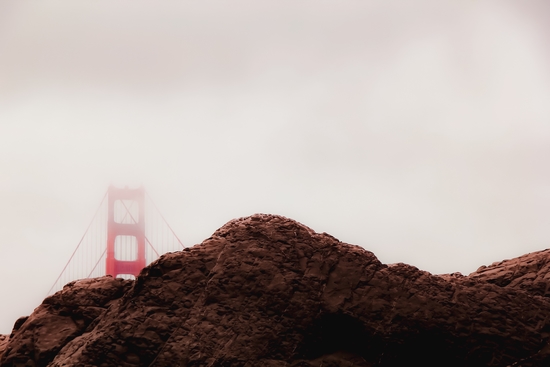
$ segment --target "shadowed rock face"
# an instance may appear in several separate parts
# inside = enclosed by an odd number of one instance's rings
[[[117,280],[107,277],[71,283],[55,295],[46,299],[29,318],[18,321],[0,362],[1,366],[337,366],[541,366],[550,364],[550,303],[537,286],[518,286],[528,284],[526,276],[516,287],[512,282],[494,281],[513,277],[481,270],[467,277],[457,275],[435,276],[406,264],[384,265],[371,253],[357,246],[345,244],[326,234],[319,234],[291,219],[270,215],[256,215],[229,222],[201,244],[177,253],[167,254],[143,270],[135,282]]]

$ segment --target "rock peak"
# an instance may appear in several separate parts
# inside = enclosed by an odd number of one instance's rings
[[[276,231],[286,232],[293,231],[299,232],[313,236],[317,233],[310,228],[294,220],[280,215],[258,213],[250,216],[238,218],[231,220],[214,232],[213,236],[225,236],[229,233],[245,231],[251,231],[255,233],[261,231],[265,231],[266,234],[274,233]]]

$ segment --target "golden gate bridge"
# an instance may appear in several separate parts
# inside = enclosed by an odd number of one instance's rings
[[[75,280],[106,275],[128,279],[134,279],[142,269],[165,253],[181,250],[184,246],[151,199],[143,187],[133,188],[117,188],[111,184],[105,194],[94,216],[81,239],[60,274],[48,292],[48,296],[61,289],[66,284]]]

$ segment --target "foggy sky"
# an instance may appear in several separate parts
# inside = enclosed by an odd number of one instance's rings
[[[230,219],[259,212],[280,214],[297,220],[319,232],[327,232],[345,242],[364,246],[385,263],[406,262],[433,273],[472,272],[481,265],[550,247],[550,174],[547,161],[550,153],[550,53],[549,2],[541,1],[265,1],[166,1],[159,4],[147,1],[43,1],[5,0],[0,3],[0,292],[1,296],[0,333],[9,334],[14,321],[39,305],[82,236],[109,184],[143,185],[185,245],[198,244]]]

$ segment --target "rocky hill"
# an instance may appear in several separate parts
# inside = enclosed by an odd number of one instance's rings
[[[9,339],[0,339],[0,366],[273,366],[436,366],[550,366],[549,250],[483,267],[467,277],[457,274],[437,276],[405,264],[384,265],[371,253],[357,246],[346,244],[325,233],[320,234],[301,224],[281,216],[255,215],[229,222],[201,244],[180,252],[165,255],[142,271],[135,282],[106,277],[72,282],[61,291],[48,298],[29,316],[18,320]]]

